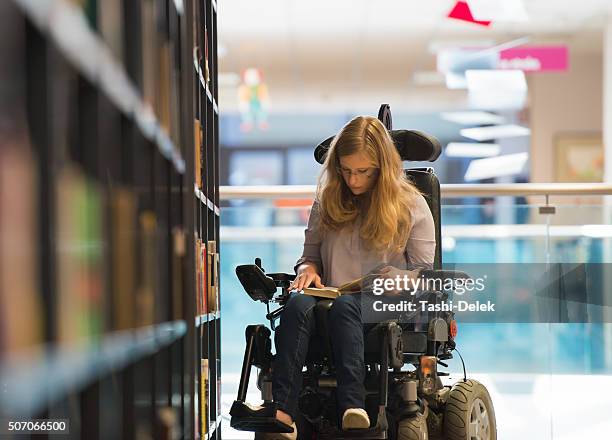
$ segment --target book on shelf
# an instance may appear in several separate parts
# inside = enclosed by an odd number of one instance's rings
[[[201,415],[202,413],[201,422],[201,433],[204,434],[208,433],[208,424],[209,416],[208,418],[209,404],[209,363],[208,359],[201,359],[200,395]]]
[[[142,78],[143,88],[142,93],[144,102],[154,111],[157,107],[158,61],[157,39],[155,7],[155,2],[152,0],[140,0],[141,18],[141,25],[142,31],[141,35],[142,51]]]
[[[186,251],[186,239],[184,229],[181,227],[177,226],[172,229],[173,250],[172,255],[172,316],[174,320],[183,319],[183,301],[182,297],[183,287],[183,264]]]
[[[358,292],[361,290],[362,284],[366,279],[366,277],[362,277],[355,280],[346,283],[338,287],[328,287],[320,288],[312,287],[304,288],[303,291],[304,294],[317,297],[324,298],[334,299],[344,294],[348,294]]]
[[[156,424],[158,431],[156,438],[160,440],[177,440],[180,436],[180,418],[177,412],[177,409],[172,407],[163,407],[157,409],[157,424]]]
[[[38,251],[40,252],[37,167],[36,159],[27,145],[9,145],[6,138],[0,141],[0,216],[0,353],[27,349],[42,342],[42,324],[43,320],[41,300]]]
[[[170,112],[170,129],[169,134],[175,145],[179,148],[183,146],[181,139],[180,112],[180,97],[181,93],[180,86],[181,61],[180,52],[180,45],[181,37],[179,31],[178,26],[174,20],[170,20],[169,31],[170,74],[169,80],[170,82],[169,86],[170,104],[169,110]],[[186,152],[182,151],[183,155]]]
[[[193,395],[194,401],[194,439],[201,439],[202,436],[200,430],[201,429],[200,414],[201,409],[200,405],[201,395],[200,397],[201,389],[201,378],[199,374],[197,374],[197,365],[196,368],[196,373],[194,379],[194,391]]]
[[[158,93],[159,99],[157,104],[156,113],[159,118],[160,124],[170,136],[172,132],[171,121],[172,117],[171,110],[171,55],[170,42],[167,40],[163,40],[160,45],[158,54],[159,64],[159,74]]]
[[[219,288],[218,290],[219,280],[218,276],[219,268],[219,255],[216,250],[216,241],[208,241],[207,267],[208,287],[208,296],[207,294],[208,310],[209,313],[215,312],[219,310]]]
[[[123,4],[122,0],[97,0],[97,28],[102,37],[114,56],[117,62],[122,63],[123,59],[123,32],[124,28],[123,13]]]
[[[123,11],[123,0],[70,0],[71,3],[81,8],[84,16],[90,27],[98,32],[117,61],[122,64],[124,56],[124,49],[123,45],[124,37],[123,31],[125,26]]]
[[[202,168],[201,159],[202,137],[202,127],[200,121],[196,118],[194,121],[194,173],[196,185],[198,189],[202,189]]]
[[[203,242],[201,242],[200,249],[200,266],[199,270],[202,278],[201,288],[199,293],[200,297],[200,308],[199,312],[201,315],[207,313],[208,308],[207,287],[208,283],[207,264],[207,253],[206,244]]]
[[[134,193],[130,189],[123,187],[112,188],[110,196],[111,218],[112,291],[113,301],[113,327],[117,330],[124,330],[134,327],[134,305],[134,294],[136,286],[135,274],[136,270],[136,242],[135,238],[136,218],[136,201]]]
[[[220,416],[221,404],[222,399],[221,398],[221,359],[217,357],[216,362],[216,400],[214,410],[216,415],[215,419],[218,421]]]
[[[207,252],[205,243],[198,238],[196,241],[195,257],[196,255],[196,314],[201,315],[207,313],[207,278],[208,280],[207,271]]]
[[[205,47],[204,54],[204,78],[206,82],[207,86],[209,84],[210,80],[209,59],[208,42],[208,33],[206,25],[204,28],[204,49]]]
[[[198,47],[197,36],[198,22],[199,24],[200,2],[196,0],[193,4],[192,28],[192,46],[190,46],[194,49]],[[193,54],[197,53],[195,50]]]
[[[98,0],[69,0],[69,2],[81,8],[85,18],[87,22],[92,29],[97,29],[98,21]]]
[[[57,338],[60,343],[72,343],[97,337],[101,333],[104,311],[103,297],[104,287],[103,267],[102,196],[97,184],[87,178],[79,168],[73,165],[66,165],[57,173],[56,184],[56,238],[55,249],[57,261],[57,312],[56,316]]]
[[[202,257],[201,250],[202,246],[200,238],[196,238],[195,243],[195,257],[196,279],[196,314],[200,315],[202,307],[201,305],[202,299],[203,282],[202,271]]]
[[[139,214],[138,222],[139,228],[139,261],[140,261],[138,285],[136,291],[136,324],[138,327],[154,324],[155,308],[155,283],[157,271],[157,247],[156,242],[157,220],[155,213],[149,210],[145,210]]]

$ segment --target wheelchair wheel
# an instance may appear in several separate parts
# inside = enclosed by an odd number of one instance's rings
[[[469,379],[465,382],[456,382],[450,392],[446,405],[443,426],[444,434],[448,440],[496,440],[496,420],[492,401],[486,388],[476,380]]]
[[[416,417],[399,421],[397,429],[397,440],[428,440],[427,417],[419,413]]]

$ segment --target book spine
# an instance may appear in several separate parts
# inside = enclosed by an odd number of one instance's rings
[[[201,388],[200,392],[201,396],[201,412],[202,416],[201,427],[201,431],[204,435],[208,433],[208,424],[209,416],[208,418],[209,402],[209,368],[208,359],[201,359]]]
[[[155,234],[157,229],[157,219],[155,214],[151,211],[144,211],[139,215],[140,237],[140,274],[139,285],[136,296],[136,312],[138,326],[152,325],[154,322],[154,283],[156,272],[156,266],[157,258]]]
[[[136,258],[135,251],[136,242],[134,233],[136,221],[136,202],[133,193],[125,188],[118,188],[111,193],[111,212],[112,270],[113,278],[112,282],[113,308],[113,326],[117,331],[134,327],[134,295],[136,283],[135,278],[135,262]]]
[[[17,148],[6,147],[7,142],[5,138],[0,151],[0,353],[27,349],[42,342],[42,307],[40,301],[39,270],[37,254],[39,245],[38,232],[38,215],[37,204],[38,198],[35,157],[29,153],[28,149],[21,145]]]
[[[174,320],[183,319],[183,301],[182,297],[183,287],[183,266],[186,250],[186,239],[184,229],[181,227],[174,227],[172,232],[173,246],[172,269],[172,307],[173,311],[172,316]]]

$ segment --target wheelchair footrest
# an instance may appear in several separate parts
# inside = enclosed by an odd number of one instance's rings
[[[276,410],[276,404],[265,404],[261,406],[256,406],[250,405],[244,402],[234,401],[230,413],[231,416],[230,425],[234,429],[243,431],[260,432],[289,433],[293,432],[292,426],[286,424],[275,418]]]

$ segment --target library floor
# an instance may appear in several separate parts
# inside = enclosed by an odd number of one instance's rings
[[[486,385],[494,402],[497,421],[498,438],[502,440],[574,440],[578,438],[603,438],[603,434],[612,432],[612,420],[609,415],[612,404],[612,376],[594,375],[538,375],[498,374],[482,375],[474,374],[470,376]],[[230,429],[228,412],[237,393],[239,374],[223,374],[222,379],[223,392],[222,397],[223,418],[222,438],[226,440],[253,439],[253,434]],[[252,403],[260,402],[259,390],[254,386],[248,392],[248,401]],[[460,377],[452,376],[446,380],[453,382]],[[251,384],[255,383],[255,374],[252,373]]]

